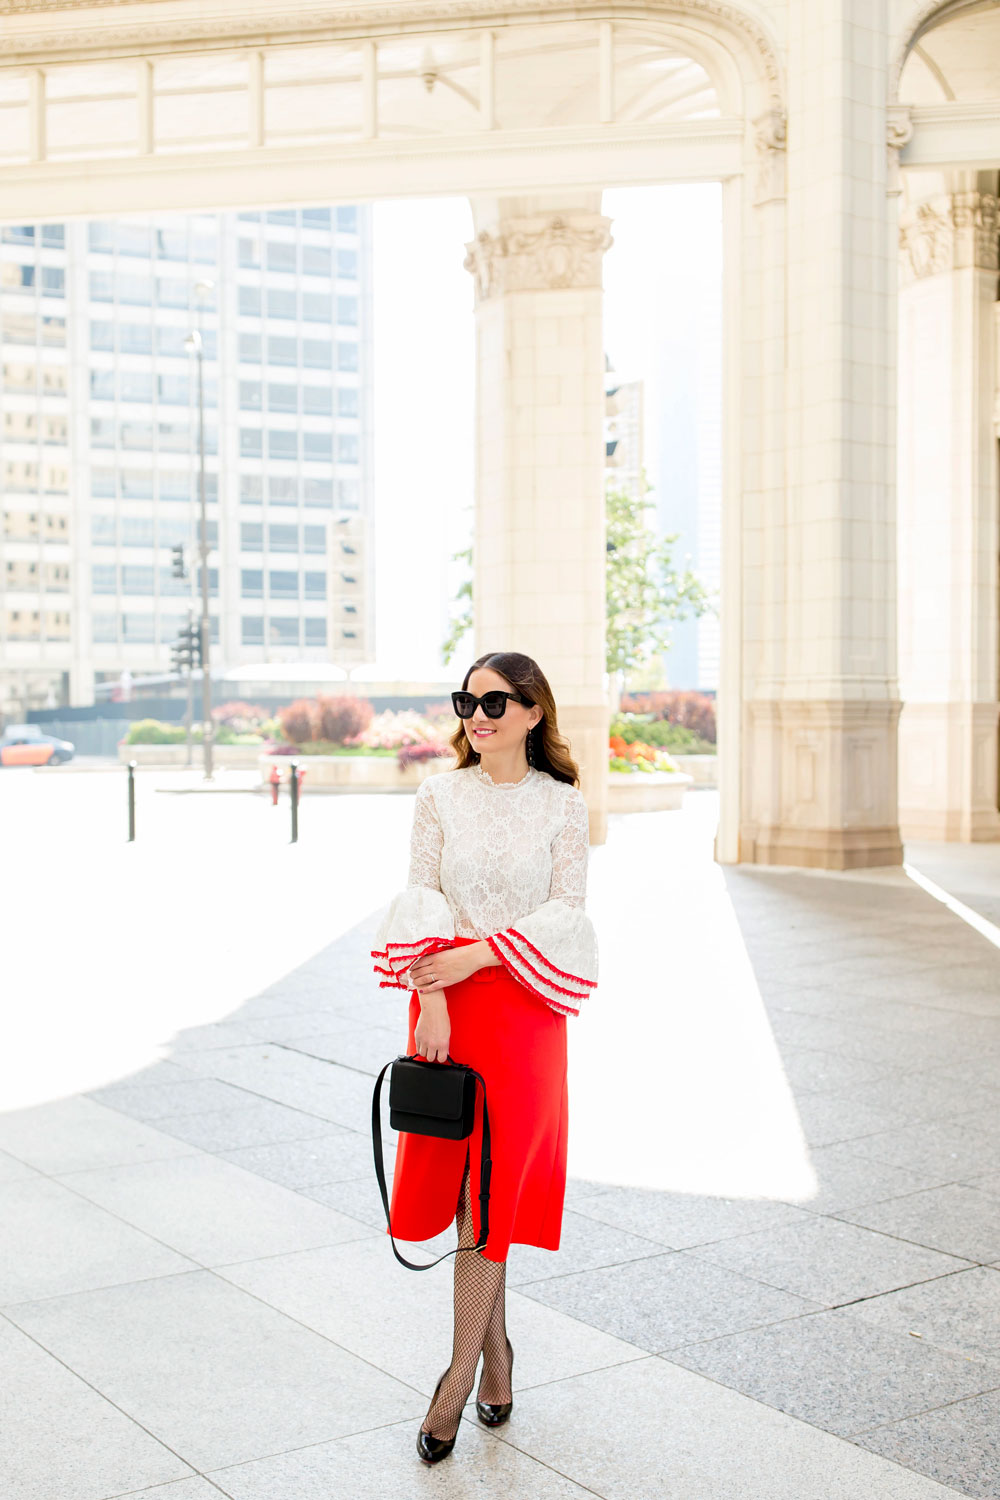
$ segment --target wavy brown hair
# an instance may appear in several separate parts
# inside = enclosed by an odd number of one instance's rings
[[[483,655],[469,666],[462,681],[462,690],[467,690],[472,671],[485,667],[501,675],[517,693],[542,709],[542,718],[529,732],[532,765],[555,779],[579,786],[578,768],[569,751],[568,743],[558,730],[555,700],[546,677],[536,662],[525,654],[514,652],[491,652]],[[456,754],[458,769],[477,765],[481,757],[469,740],[461,722],[449,742]]]

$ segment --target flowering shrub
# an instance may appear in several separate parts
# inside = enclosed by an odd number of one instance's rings
[[[314,727],[315,738],[337,744],[352,744],[357,742],[357,738],[370,723],[373,717],[372,705],[368,700],[352,696],[326,695],[317,697]]]
[[[278,718],[282,732],[286,740],[290,741],[296,746],[316,737],[314,729],[315,705],[307,699],[300,699],[278,710]]]
[[[364,745],[369,748],[395,749],[429,743],[441,745],[441,734],[425,717],[414,710],[386,710],[374,716],[362,732],[344,743]]]
[[[259,706],[240,701],[233,701],[216,707],[212,711],[212,717],[216,725],[220,727],[224,726],[237,734],[244,734],[262,730],[268,719],[268,711]]]
[[[714,745],[716,741],[716,721],[715,700],[708,695],[693,691],[672,690],[622,695],[619,712],[624,716],[632,714],[651,716],[653,721],[664,721],[690,730],[700,739]]]
[[[421,744],[400,746],[396,756],[401,769],[411,764],[420,763],[440,757],[452,754],[451,747],[440,743],[428,741]]]
[[[673,772],[678,768],[662,750],[653,745],[638,741],[627,743],[619,736],[611,736],[609,740],[608,757],[609,770],[628,773],[638,772],[647,773],[663,771]]]

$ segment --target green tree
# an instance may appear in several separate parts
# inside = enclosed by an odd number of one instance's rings
[[[671,648],[674,621],[716,612],[716,591],[709,592],[691,569],[676,567],[672,550],[679,533],[658,538],[644,514],[654,508],[654,502],[644,498],[652,488],[643,472],[643,497],[639,498],[609,480],[606,492],[606,665],[613,687],[614,709],[632,676],[653,673]],[[458,588],[449,634],[442,647],[443,661],[449,664],[462,638],[474,623],[473,588],[471,575]],[[462,561],[472,568],[472,547],[453,554],[452,561]]]
[[[612,681],[615,708],[633,673],[646,669],[654,655],[666,656],[672,645],[672,625],[679,620],[717,612],[714,590],[711,594],[692,570],[676,566],[672,552],[679,533],[658,537],[644,514],[655,507],[645,496],[653,488],[642,472],[643,497],[636,497],[610,480],[606,490],[606,667]]]

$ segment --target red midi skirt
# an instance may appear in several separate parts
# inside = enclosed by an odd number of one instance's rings
[[[473,1067],[485,1079],[490,1115],[492,1170],[489,1206],[489,1236],[483,1254],[492,1261],[503,1262],[513,1241],[553,1250],[559,1248],[566,1178],[568,1111],[566,1018],[532,995],[501,966],[489,966],[446,990],[451,1029],[449,1052],[454,1061]],[[400,1132],[390,1202],[390,1222],[395,1238],[420,1242],[444,1231],[455,1219],[467,1154],[470,1165],[473,1224],[477,1240],[480,1227],[478,1198],[482,1133],[482,1091],[477,1083],[475,1125],[471,1136],[457,1141]],[[406,1054],[415,1053],[414,1033],[420,1010],[418,991],[411,992]],[[457,936],[456,947],[476,940]]]

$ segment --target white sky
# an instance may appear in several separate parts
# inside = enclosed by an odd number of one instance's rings
[[[472,279],[463,267],[466,243],[474,236],[468,199],[379,201],[374,208],[376,676],[439,679],[463,674],[469,652],[464,650],[445,668],[440,655],[452,597],[462,570],[449,562],[450,554],[470,543],[474,497],[475,338]],[[605,347],[621,376],[646,381],[646,465],[658,493],[670,472],[662,433],[669,430],[670,393],[679,380],[694,379],[698,327],[690,312],[707,279],[718,276],[721,250],[720,185],[711,183],[607,191],[602,208],[613,220],[614,245],[605,258]]]

